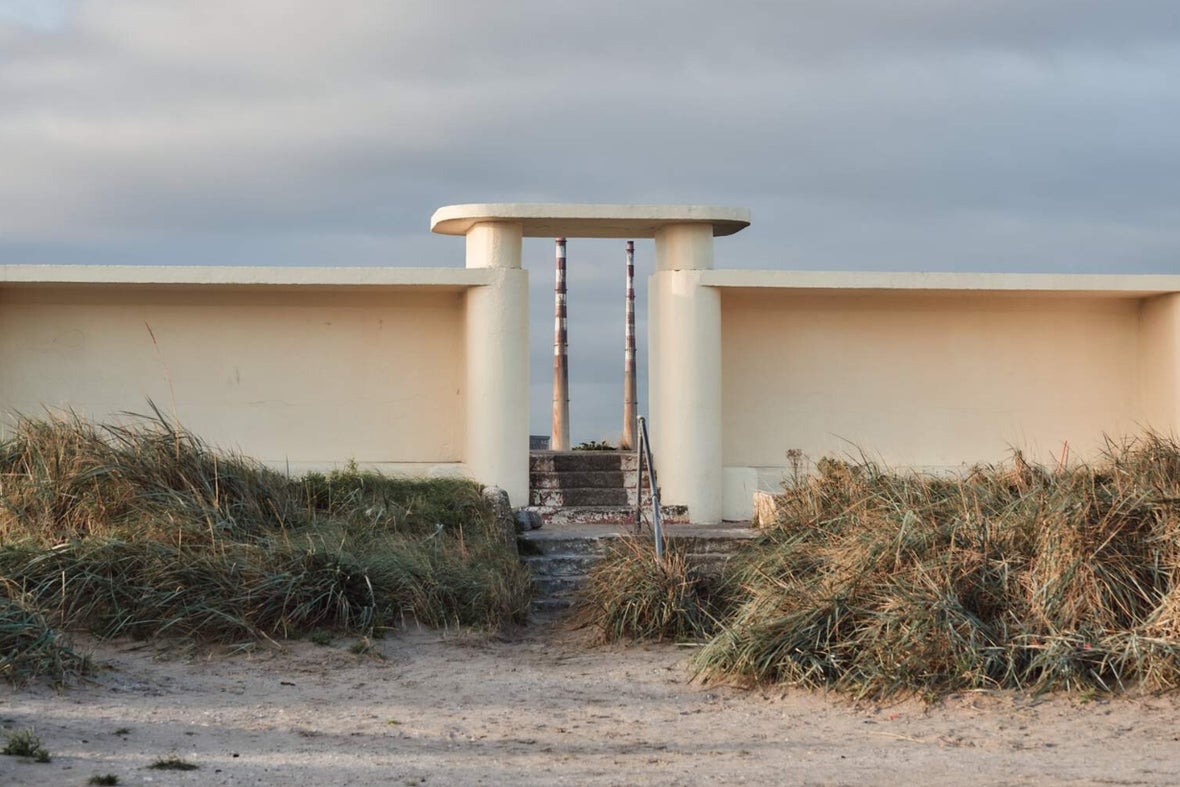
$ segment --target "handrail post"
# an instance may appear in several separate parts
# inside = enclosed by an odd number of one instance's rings
[[[641,466],[643,458],[647,461],[649,482],[651,491],[652,521],[657,564],[663,565],[664,544],[658,488],[646,420],[643,416],[638,416],[637,419],[640,431],[639,442],[642,447]],[[642,492],[641,475],[638,493],[641,499]]]
[[[634,526],[635,530],[635,535],[640,535],[642,524],[642,504],[643,452],[644,440],[642,430],[638,438],[635,442],[636,462],[636,496]],[[637,423],[642,421],[642,415],[637,419]]]

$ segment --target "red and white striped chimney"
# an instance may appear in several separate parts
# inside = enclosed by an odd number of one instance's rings
[[[569,424],[569,408],[567,334],[566,238],[557,238],[555,242],[556,248],[554,349],[553,413],[550,449],[557,451],[565,451],[570,449]]]

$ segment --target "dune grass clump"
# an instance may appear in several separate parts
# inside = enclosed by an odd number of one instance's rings
[[[779,500],[779,518],[733,576],[735,602],[717,634],[696,656],[693,667],[701,678],[833,688],[864,698],[903,692],[935,697],[959,690],[983,688],[1107,691],[1133,686],[1160,692],[1180,687],[1180,446],[1158,435],[1149,435],[1124,445],[1111,445],[1099,463],[1049,469],[1029,464],[1017,453],[1010,465],[978,468],[960,479],[885,472],[871,463],[820,462],[818,476],[788,484]]]
[[[15,594],[58,626],[89,631],[101,637],[177,635],[218,642],[297,636],[324,629],[363,634],[411,619],[430,625],[495,626],[527,615],[529,586],[527,575],[508,546],[478,485],[463,481],[405,481],[354,469],[291,479],[246,458],[216,450],[157,413],[126,425],[98,426],[75,416],[19,420],[11,438],[0,444],[0,571]]]
[[[89,671],[90,665],[86,656],[75,651],[71,645],[45,621],[44,616],[17,601],[0,595],[0,678],[15,686],[21,686],[39,678],[46,677],[59,684],[71,682]]]
[[[199,769],[199,765],[183,759],[176,755],[170,755],[169,757],[158,759],[147,767],[154,770],[190,771]]]
[[[32,728],[27,728],[16,730],[6,733],[6,744],[0,751],[0,755],[28,758],[38,763],[47,763],[51,761],[51,755],[43,745],[41,739],[37,736]]]
[[[625,640],[648,641],[675,641],[698,640],[710,633],[714,625],[713,610],[714,580],[691,566],[683,551],[673,548],[666,549],[661,562],[656,560],[654,544],[648,539],[623,537],[612,540],[605,557],[590,570],[586,587],[579,593],[575,608],[574,625],[592,628],[601,642]]]

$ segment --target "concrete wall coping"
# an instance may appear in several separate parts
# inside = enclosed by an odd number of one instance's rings
[[[660,228],[671,225],[690,224],[712,224],[714,237],[734,234],[750,224],[749,210],[744,208],[692,205],[565,204],[561,203],[482,203],[444,206],[436,210],[431,219],[431,232],[448,235],[466,235],[475,224],[495,222],[520,224],[524,237],[654,238]]]
[[[946,294],[992,293],[1026,297],[1071,295],[1088,297],[1139,298],[1180,292],[1180,275],[1122,274],[1075,274],[894,272],[739,270],[714,269],[695,272],[701,285],[722,288],[747,289],[791,289],[818,294],[864,294],[894,291],[931,292]]]
[[[0,265],[0,286],[77,285],[108,285],[174,287],[197,286],[299,287],[325,288],[346,287],[429,287],[447,290],[457,290],[494,283],[497,272],[490,269],[367,267],[299,267],[165,266],[33,265]]]

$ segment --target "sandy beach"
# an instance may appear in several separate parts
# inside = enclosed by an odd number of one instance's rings
[[[356,656],[345,639],[326,646],[300,641],[243,653],[191,652],[135,642],[82,643],[102,666],[91,681],[59,693],[40,685],[0,696],[0,722],[5,730],[33,727],[53,757],[47,764],[0,756],[0,784],[83,785],[95,774],[115,774],[119,784],[191,785],[638,784],[1094,784],[1159,785],[1180,783],[1180,697],[1038,698],[1008,693],[962,693],[932,707],[914,699],[887,704],[855,703],[835,695],[775,688],[751,690],[691,683],[685,666],[691,649],[670,645],[595,648],[583,633],[539,625],[500,636],[418,630],[402,631],[374,644],[374,653]],[[151,769],[151,763],[174,756],[199,767],[187,772]]]

